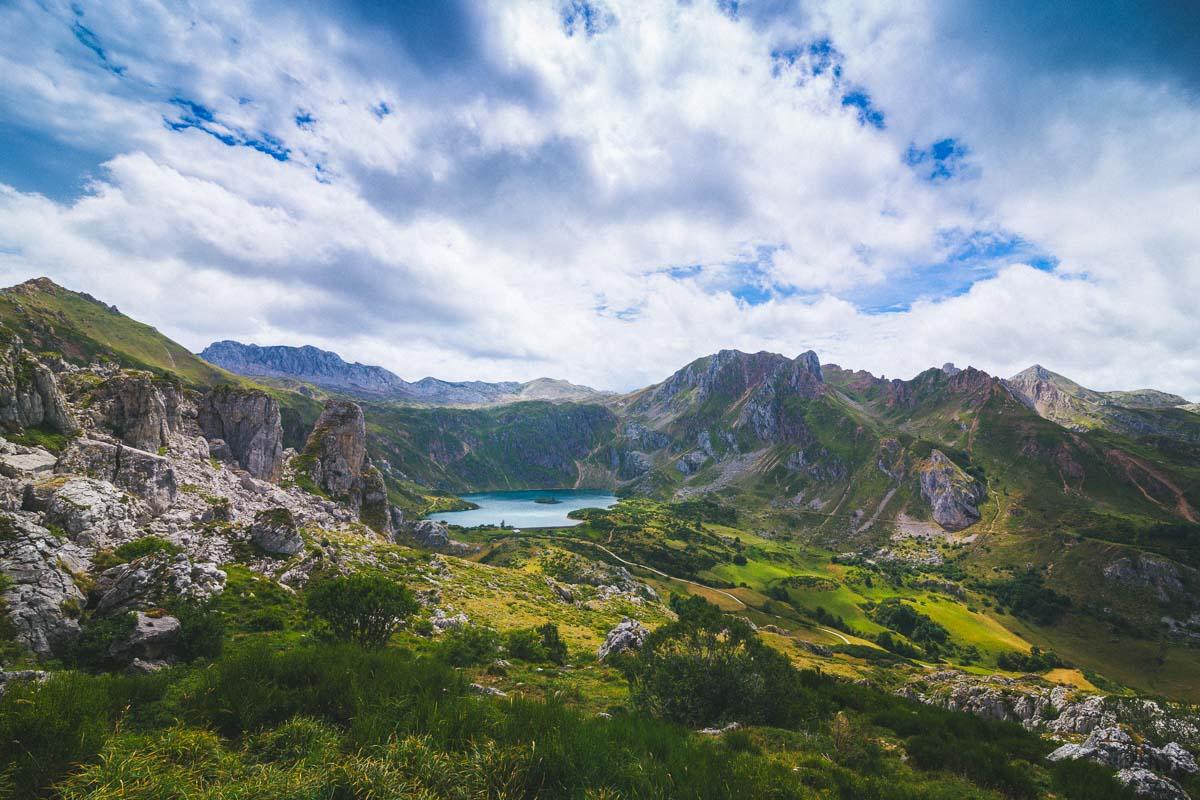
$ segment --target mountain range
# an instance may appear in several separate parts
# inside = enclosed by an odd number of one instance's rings
[[[338,354],[311,346],[261,346],[225,340],[211,344],[198,355],[207,362],[240,375],[257,378],[285,379],[360,398],[381,401],[398,401],[433,405],[477,406],[502,404],[529,400],[566,401],[584,401],[598,398],[602,393],[587,387],[549,378],[541,378],[525,382],[510,381],[489,383],[480,381],[450,382],[428,377],[410,383],[382,367],[345,362]]]
[[[162,673],[163,713],[208,696],[183,687],[240,663],[257,675],[269,651],[302,661],[331,632],[312,619],[312,586],[357,573],[412,587],[414,622],[395,635],[416,653],[430,655],[474,698],[560,696],[598,724],[615,708],[646,710],[608,655],[624,649],[628,658],[680,615],[728,612],[759,642],[828,682],[837,713],[903,701],[862,729],[895,774],[920,783],[945,763],[921,749],[929,730],[986,733],[940,716],[916,725],[915,702],[1012,722],[1059,740],[1054,758],[1098,761],[1123,784],[1196,789],[1197,712],[1200,666],[1200,417],[1183,398],[1158,391],[1097,392],[1037,366],[1006,379],[945,363],[902,381],[819,361],[818,355],[725,350],[693,360],[658,383],[624,394],[602,393],[558,381],[483,383],[413,382],[313,347],[263,347],[218,341],[198,356],[110,305],[42,278],[0,292],[0,732],[31,747],[26,717],[4,729],[15,707],[30,708],[26,690],[58,668]],[[572,528],[517,530],[505,525],[447,526],[426,515],[470,506],[462,493],[535,488],[608,490],[621,499],[613,508],[574,511]],[[82,750],[36,780],[0,752],[0,779],[38,787],[98,755]],[[211,634],[199,667],[194,631],[203,614],[230,626],[231,635]],[[1027,788],[1072,771],[1043,761],[1018,767]],[[996,794],[990,766],[962,796],[1050,797],[1040,790]],[[764,760],[781,755],[772,738],[756,730],[749,741]],[[532,668],[550,644],[570,662]],[[877,769],[852,757],[837,767],[846,776]],[[1021,750],[1037,762],[1052,748],[1034,739]],[[861,724],[825,715],[820,732]],[[1055,797],[1093,797],[1096,775],[1087,775],[1080,792]],[[289,704],[271,724],[299,725]],[[234,691],[259,692],[261,676]],[[497,715],[527,707],[502,701]],[[1018,769],[1007,751],[997,769]],[[48,707],[34,721],[62,718]]]

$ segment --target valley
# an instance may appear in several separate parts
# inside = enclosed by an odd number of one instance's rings
[[[203,750],[224,787],[250,780],[253,764],[284,787],[287,757],[257,749],[306,725],[304,780],[325,788],[394,770],[418,796],[493,796],[483,776],[505,773],[479,746],[511,759],[514,782],[549,781],[567,797],[670,796],[673,779],[691,788],[683,796],[731,796],[738,782],[785,797],[1128,797],[1135,767],[1169,788],[1195,792],[1200,692],[1200,416],[1163,392],[1095,393],[1039,367],[1007,380],[951,364],[892,381],[800,356],[725,350],[693,361],[658,383],[627,394],[602,393],[563,382],[438,384],[437,394],[414,395],[416,383],[312,348],[253,348],[222,341],[212,364],[102,302],[39,278],[0,292],[5,351],[0,376],[0,573],[6,625],[0,633],[0,735],[38,755],[0,762],[0,797],[52,791],[68,797],[113,797],[143,750],[156,766],[138,779],[149,797],[177,769],[171,736]],[[349,598],[358,579],[400,588],[411,599],[376,649],[351,648],[320,604],[321,586]],[[27,716],[66,690],[85,696],[99,727],[83,736],[69,714]],[[621,742],[653,735],[686,764],[710,763],[713,776],[667,768]],[[608,774],[570,774],[535,755],[534,745],[562,748],[553,764],[580,764],[571,747],[619,765]],[[456,795],[405,760],[415,751],[453,766],[472,793]],[[257,699],[240,711],[207,703],[234,690]],[[433,687],[450,700],[446,708],[406,711]],[[713,659],[683,691],[688,658]],[[381,688],[372,676],[385,664],[403,690]],[[721,710],[696,705],[745,695],[745,705]],[[123,732],[130,692],[146,698]],[[395,702],[370,716],[364,706],[385,695]],[[721,672],[726,656],[754,680]],[[345,696],[338,674],[369,694]],[[340,774],[331,764],[351,752],[357,760]],[[954,761],[955,735],[973,757]]]

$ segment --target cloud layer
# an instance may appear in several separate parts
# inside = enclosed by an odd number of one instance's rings
[[[901,377],[949,360],[1006,375],[1036,361],[1099,389],[1153,386],[1200,398],[1200,138],[1200,83],[1174,50],[1181,20],[1124,20],[1104,5],[1070,20],[1031,7],[997,21],[934,2],[887,11],[870,3],[577,1],[475,4],[14,3],[0,10],[0,275],[8,283],[43,274],[106,299],[197,350],[216,338],[322,346],[410,377],[504,379],[549,375],[618,390],[656,381],[694,357],[725,347],[819,352],[823,359]]]

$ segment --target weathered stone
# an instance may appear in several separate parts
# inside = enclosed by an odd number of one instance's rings
[[[209,392],[200,404],[198,422],[208,440],[222,440],[238,464],[254,477],[262,480],[277,481],[282,471],[283,461],[283,433],[278,401],[264,392],[230,387],[217,387]]]
[[[51,471],[58,457],[41,447],[25,447],[0,438],[0,475],[12,478],[24,477]]]
[[[74,541],[94,547],[110,547],[122,540],[133,538],[137,518],[144,509],[136,500],[107,481],[81,477],[72,477],[52,490],[45,503],[45,523],[60,526]],[[31,487],[35,495],[38,489]]]
[[[411,531],[412,537],[419,545],[433,549],[443,548],[450,544],[451,540],[448,527],[444,524],[433,520],[421,520],[413,524]]]
[[[55,468],[57,473],[80,474],[107,481],[128,491],[145,502],[156,515],[166,510],[175,498],[177,486],[173,468],[166,458],[122,444],[114,444],[91,439],[77,439],[60,457]]]
[[[171,555],[164,553],[155,553],[104,571],[97,579],[92,595],[96,600],[96,615],[106,615],[127,610],[156,607],[175,599],[183,599],[201,602],[223,592],[227,575],[213,564],[195,563],[185,554]]]
[[[10,428],[44,426],[56,431],[66,433],[74,432],[78,426],[59,388],[53,372],[23,347],[20,339],[8,327],[0,326],[0,425]]]
[[[336,500],[354,509],[364,523],[380,533],[393,534],[390,508],[383,476],[367,457],[365,421],[361,407],[352,402],[335,400],[327,403],[312,432],[298,461],[301,469],[313,483]]]
[[[291,556],[304,550],[304,541],[299,532],[298,527],[291,512],[284,508],[276,508],[260,512],[255,517],[250,527],[250,540],[261,549],[274,555]]]
[[[639,621],[626,617],[608,633],[597,653],[598,661],[604,661],[615,655],[629,651],[640,649],[650,631]]]
[[[75,583],[74,574],[84,572],[89,564],[86,553],[70,541],[60,539],[45,528],[35,523],[29,514],[0,512],[0,570],[13,584],[2,594],[4,610],[11,619],[18,641],[40,657],[49,657],[56,646],[79,635],[79,626],[76,620],[83,606],[84,596]]]
[[[153,617],[139,611],[136,615],[134,626],[127,636],[113,643],[109,648],[109,655],[118,661],[131,660],[156,661],[169,657],[172,653],[181,629],[179,620],[171,616],[163,616]]]
[[[920,485],[922,497],[931,505],[933,519],[946,530],[955,531],[961,530],[977,522],[981,516],[977,506],[984,498],[985,492],[979,484],[939,450],[934,449],[920,472]]]
[[[1133,791],[1134,796],[1148,800],[1190,800],[1188,795],[1175,781],[1158,775],[1147,769],[1139,767],[1121,769],[1116,776],[1118,781]]]
[[[156,378],[151,373],[131,370],[113,375],[91,391],[92,411],[99,416],[100,423],[109,429],[114,436],[131,447],[152,452],[169,445],[172,436],[179,428],[180,387],[171,382]]]
[[[304,450],[304,458],[311,460],[309,476],[316,484],[335,498],[349,498],[352,502],[359,493],[361,477],[366,459],[366,437],[365,422],[361,408],[355,403],[344,401],[329,401],[309,437]]]

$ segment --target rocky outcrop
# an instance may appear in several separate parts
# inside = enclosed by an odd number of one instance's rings
[[[213,564],[195,563],[185,554],[156,553],[111,568],[100,574],[90,595],[97,615],[107,615],[123,611],[154,608],[175,599],[203,602],[224,591],[226,574]]]
[[[316,485],[335,498],[353,498],[357,493],[366,460],[366,437],[365,422],[361,407],[354,403],[345,401],[329,401],[319,418],[305,446],[303,456],[308,462],[308,475]]]
[[[182,402],[182,388],[174,382],[157,378],[150,373],[130,370],[117,373],[90,391],[90,410],[98,418],[97,422],[124,443],[134,448],[154,452],[169,445],[173,434],[178,434],[180,427],[180,409]]]
[[[610,630],[597,653],[598,661],[604,661],[618,654],[630,651],[640,650],[650,632],[641,622],[627,617],[622,620],[617,626]]]
[[[43,426],[62,433],[71,433],[77,429],[77,424],[59,388],[53,372],[23,347],[20,338],[7,328],[0,326],[0,425],[10,429]]]
[[[11,584],[0,596],[4,612],[10,618],[18,641],[39,657],[49,657],[56,647],[79,634],[77,619],[83,607],[84,595],[76,585],[74,575],[83,573],[90,566],[86,552],[69,541],[63,540],[34,521],[32,515],[0,512],[0,571]]]
[[[44,486],[31,485],[27,494],[28,505],[36,507],[38,491],[49,491],[44,508],[45,523],[60,526],[73,541],[93,547],[111,547],[134,538],[137,519],[146,509],[136,500],[107,481],[81,477],[70,477],[64,483],[61,478],[49,480]]]
[[[327,403],[297,461],[297,470],[302,471],[313,484],[334,499],[355,509],[363,522],[381,533],[391,532],[391,517],[383,475],[371,462],[367,455],[365,421],[361,407],[352,402],[335,400]]]
[[[1136,797],[1148,800],[1190,800],[1189,796],[1177,782],[1159,775],[1147,769],[1138,767],[1119,770],[1116,777],[1119,782],[1129,788]]]
[[[980,517],[978,506],[985,498],[985,491],[976,481],[939,450],[933,449],[926,463],[921,467],[919,476],[921,495],[930,505],[933,519],[947,531],[958,531],[968,527],[978,521]]]
[[[1190,586],[1200,585],[1200,575],[1196,570],[1176,564],[1165,558],[1147,553],[1139,553],[1128,556],[1124,556],[1106,565],[1102,571],[1105,579],[1120,586],[1152,594],[1162,605],[1177,601],[1195,602]]]
[[[420,520],[412,525],[411,536],[419,545],[433,549],[445,548],[452,542],[448,528],[445,524],[432,520]]]
[[[27,447],[10,442],[4,439],[0,439],[0,475],[11,478],[32,475],[51,471],[58,457],[39,447]]]
[[[84,475],[108,482],[122,488],[144,501],[153,513],[159,514],[165,511],[175,499],[177,488],[175,474],[169,459],[124,445],[90,439],[78,439],[61,455],[55,467],[56,473]]]
[[[175,645],[181,630],[181,625],[178,619],[169,615],[152,616],[140,611],[135,614],[134,625],[128,634],[110,645],[108,653],[111,658],[121,662],[140,661],[144,663],[161,662],[173,655]]]
[[[283,461],[283,432],[278,401],[264,392],[230,387],[217,387],[209,392],[200,403],[198,422],[206,438],[223,442],[234,461],[251,475],[260,480],[277,481],[282,473]]]
[[[276,508],[259,512],[255,517],[249,531],[251,542],[264,551],[273,555],[290,556],[300,553],[304,548],[304,542],[294,518],[290,511],[284,508]]]

